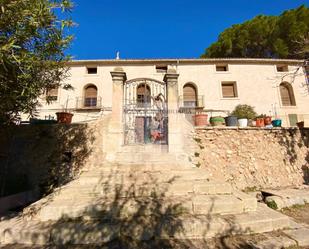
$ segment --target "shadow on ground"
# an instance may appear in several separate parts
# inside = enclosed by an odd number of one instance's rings
[[[214,248],[236,248],[232,246],[229,247],[227,237],[236,234],[246,234],[251,232],[247,229],[243,229],[233,221],[233,217],[226,218],[222,227],[216,228],[216,232],[212,231],[216,216],[211,215],[213,202],[206,215],[198,215],[193,213],[192,208],[185,203],[191,197],[170,196],[169,191],[172,184],[179,179],[173,178],[163,182],[151,174],[140,175],[136,172],[129,176],[122,177],[120,172],[114,171],[102,177],[94,192],[100,189],[101,195],[93,198],[90,205],[86,205],[80,213],[75,212],[74,205],[70,214],[61,218],[57,222],[40,224],[32,234],[24,233],[22,227],[20,233],[16,235],[16,231],[7,228],[6,233],[15,238],[23,236],[32,244],[42,243],[42,234],[45,234],[45,243],[50,243],[51,248],[105,248],[109,249],[124,248],[147,248],[208,248],[208,238],[215,235],[219,237]],[[246,241],[238,241],[239,248],[250,248]],[[82,196],[76,203],[77,205],[86,203]]]

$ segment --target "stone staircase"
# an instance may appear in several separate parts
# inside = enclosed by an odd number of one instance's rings
[[[114,163],[105,162],[85,169],[77,179],[62,187],[55,190],[53,194],[44,198],[25,209],[23,215],[0,222],[0,244],[53,244],[60,245],[68,243],[73,244],[101,244],[116,239],[130,238],[136,240],[150,240],[154,238],[167,239],[171,238],[182,239],[202,239],[229,234],[242,234],[267,232],[291,226],[289,218],[268,208],[262,204],[258,204],[255,198],[233,189],[230,184],[210,179],[206,170],[193,167],[166,152],[164,147],[159,148],[134,146],[136,147],[126,148],[118,154]]]
[[[174,169],[180,166],[190,166],[189,157],[185,154],[179,154],[175,155],[167,152],[168,148],[164,146],[158,146],[157,150],[154,145],[147,145],[144,149],[140,146],[130,146],[122,151],[117,153],[114,162],[124,165],[136,165],[137,162],[143,162],[142,168],[146,165],[151,165],[162,166],[167,165],[173,169]]]

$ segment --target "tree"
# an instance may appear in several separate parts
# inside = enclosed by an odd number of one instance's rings
[[[299,8],[286,11],[279,16],[267,16],[261,15],[256,17],[251,20],[241,24],[234,25],[221,33],[217,41],[210,46],[201,57],[203,58],[226,57],[232,57],[269,58],[292,58],[303,59],[308,57],[308,51],[305,53],[299,53],[296,51],[303,51],[303,41],[308,39],[309,31],[309,8],[301,5]]]
[[[38,97],[43,94],[46,90],[60,86],[62,81],[67,75],[68,70],[65,63],[70,59],[65,52],[72,40],[72,36],[68,34],[68,28],[72,26],[73,22],[70,18],[70,11],[74,4],[69,0],[1,0],[0,3],[0,123],[9,123],[15,120],[22,112],[33,116],[38,105]]]

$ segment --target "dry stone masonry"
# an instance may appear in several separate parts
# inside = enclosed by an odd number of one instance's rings
[[[309,182],[309,156],[308,143],[309,129],[288,128],[272,129],[250,128],[243,129],[237,128],[232,129],[231,128],[204,128],[196,129],[194,136],[195,144],[196,145],[193,160],[196,165],[209,171],[210,175],[217,179],[222,179],[229,182],[240,189],[266,188],[292,186],[298,186]]]

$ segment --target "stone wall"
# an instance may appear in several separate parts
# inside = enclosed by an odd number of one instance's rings
[[[80,171],[82,167],[89,166],[99,162],[102,157],[102,139],[101,120],[85,124],[59,125],[28,125],[22,126],[0,127],[0,196],[5,196],[29,190],[36,190],[43,194],[47,194],[54,188],[62,185],[73,179]]]
[[[308,147],[309,141],[309,129],[304,129],[300,130],[296,128],[286,129],[261,129],[253,128],[241,129],[237,128],[233,129],[225,128],[203,128],[195,130],[194,138],[195,142],[195,151],[193,156],[193,160],[196,165],[203,168],[207,168],[213,177],[223,179],[231,183],[239,189],[277,187],[301,185],[305,183],[309,185],[309,151]]]

